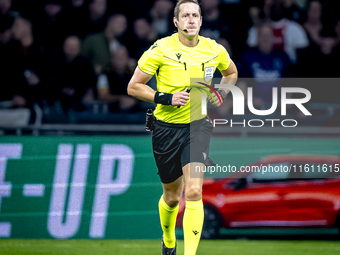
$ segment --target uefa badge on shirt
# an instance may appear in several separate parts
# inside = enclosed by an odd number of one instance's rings
[[[214,71],[214,67],[212,66],[210,67],[205,67],[204,78],[205,82],[208,82],[206,83],[210,82],[213,77]]]

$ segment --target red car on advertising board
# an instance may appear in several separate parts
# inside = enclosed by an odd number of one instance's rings
[[[215,180],[211,178],[203,180],[203,198],[205,216],[202,234],[203,239],[217,238],[220,227],[229,228],[303,228],[307,227],[334,228],[340,228],[340,156],[310,155],[273,155],[264,158],[234,173],[227,178]],[[180,203],[176,226],[181,229],[185,203],[184,198]],[[258,169],[252,171],[249,169]]]

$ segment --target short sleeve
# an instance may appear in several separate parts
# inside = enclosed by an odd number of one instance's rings
[[[229,55],[225,48],[222,45],[218,44],[219,48],[219,65],[217,67],[220,71],[224,71],[225,70],[230,66],[231,60]]]
[[[161,64],[162,58],[163,58],[163,54],[160,49],[160,47],[158,41],[155,43],[146,51],[144,53],[141,57],[138,62],[138,66],[140,70],[148,74],[153,75],[154,75],[157,70]]]

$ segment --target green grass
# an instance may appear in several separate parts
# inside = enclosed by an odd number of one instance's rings
[[[0,255],[18,255],[25,254],[38,255],[42,254],[65,255],[100,255],[104,254],[117,255],[160,255],[160,241],[148,240],[56,240],[24,240],[2,239],[0,242]],[[340,254],[340,242],[336,241],[291,241],[235,240],[203,240],[200,244],[197,255],[252,255],[308,255],[323,255]],[[183,241],[178,241],[177,255],[183,255]]]

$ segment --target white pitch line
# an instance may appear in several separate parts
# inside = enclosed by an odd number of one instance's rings
[[[45,185],[43,184],[25,184],[23,187],[23,196],[30,197],[40,197],[44,196],[45,189]]]

